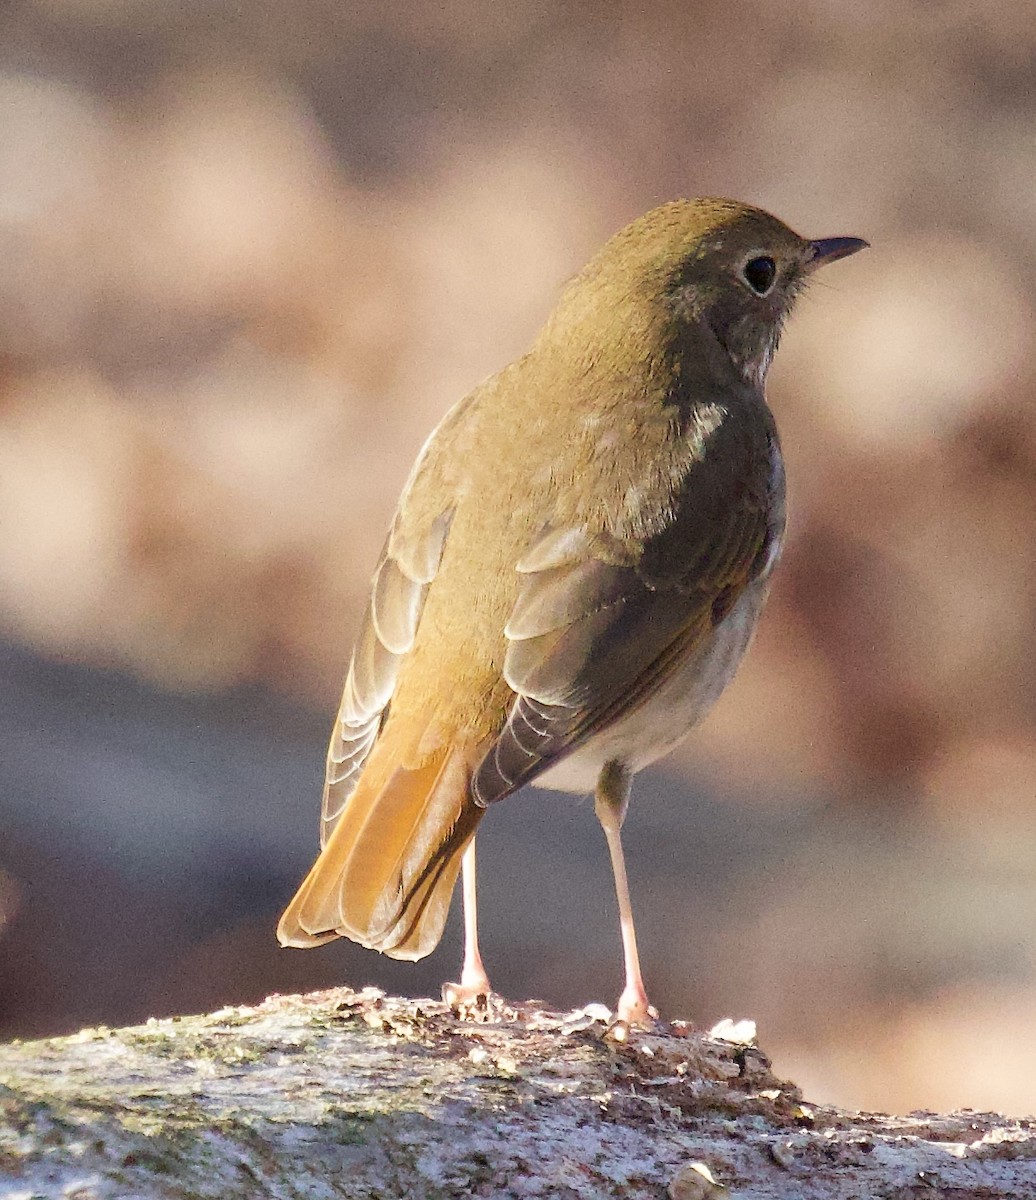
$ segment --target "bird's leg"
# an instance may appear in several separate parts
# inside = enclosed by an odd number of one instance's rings
[[[625,970],[625,985],[616,1008],[617,1020],[631,1024],[649,1023],[657,1014],[650,1006],[641,973],[633,916],[621,838],[621,831],[628,805],[631,783],[631,772],[623,765],[614,761],[605,765],[600,774],[595,793],[595,810],[607,840],[613,872],[619,911]]]
[[[488,995],[492,989],[483,964],[478,943],[477,918],[477,890],[475,836],[471,840],[464,853],[462,868],[463,882],[463,899],[465,930],[465,947],[461,981],[461,989],[475,994]]]
[[[452,1008],[464,1011],[485,1009],[491,992],[491,986],[483,964],[478,944],[477,921],[477,894],[475,840],[473,835],[462,857],[462,879],[465,939],[464,957],[460,984],[444,984],[443,997]]]

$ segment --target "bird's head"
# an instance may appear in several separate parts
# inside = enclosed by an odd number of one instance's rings
[[[566,322],[599,329],[636,354],[637,345],[679,342],[688,331],[705,331],[724,350],[740,376],[761,387],[784,323],[797,296],[819,267],[867,247],[867,242],[850,236],[813,240],[801,237],[778,219],[757,208],[728,200],[701,199],[673,202],[649,212],[614,236],[572,284],[557,311]]]

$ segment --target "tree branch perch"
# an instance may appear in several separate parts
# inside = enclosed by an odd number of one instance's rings
[[[692,1032],[679,1023],[623,1041],[607,1037],[598,1007],[560,1015],[535,1005],[490,1011],[483,1022],[462,1021],[443,1004],[339,989],[117,1030],[89,1029],[71,1037],[0,1046],[0,1200],[47,1200],[294,1198],[607,1197],[691,1200],[728,1195],[736,1200],[884,1198],[888,1200],[1036,1200],[1036,1123],[974,1113],[896,1117],[852,1113],[805,1103],[794,1086],[775,1079],[763,1054],[731,1027],[725,1040]]]

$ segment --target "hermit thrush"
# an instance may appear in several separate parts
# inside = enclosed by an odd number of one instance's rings
[[[615,877],[625,961],[625,984],[616,1013],[625,1022],[648,1017],[620,839],[633,774],[668,751],[694,726],[733,675],[763,606],[784,530],[784,475],[777,433],[763,394],[767,370],[793,301],[818,267],[865,247],[859,238],[803,239],[766,212],[722,199],[674,202],[650,212],[614,236],[567,288],[530,351],[473,391],[447,414],[422,451],[404,490],[373,580],[368,610],[354,651],[327,759],[320,855],[281,920],[277,934],[284,945],[311,946],[341,934],[396,958],[423,958],[438,944],[463,859],[466,943],[458,1000],[489,992],[476,931],[474,835],[486,809],[527,783],[594,794]]]

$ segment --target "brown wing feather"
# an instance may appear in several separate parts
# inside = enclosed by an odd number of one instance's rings
[[[412,647],[429,585],[438,569],[452,514],[446,511],[421,536],[408,543],[401,537],[399,519],[392,528],[375,572],[368,606],[346,679],[341,704],[328,749],[319,843],[324,848],[354,789],[386,716],[403,657]]]
[[[321,854],[281,919],[277,933],[283,944],[307,947],[343,934],[395,957],[418,958],[428,953],[440,938],[459,867],[461,849],[474,831],[480,811],[471,802],[469,790],[471,763],[449,746],[423,761],[414,748],[420,731],[393,729],[388,715],[402,659],[412,649],[429,584],[437,572],[452,514],[447,510],[422,533],[397,519],[377,567],[361,633],[354,651],[328,753],[321,826]]]
[[[453,515],[457,487],[450,456],[443,453],[443,432],[455,431],[472,407],[474,394],[455,406],[426,444],[413,469],[373,579],[369,603],[350,666],[328,752],[321,825],[321,853],[280,920],[277,936],[284,945],[310,946],[343,934],[395,957],[416,958],[429,953],[441,935],[463,850],[482,815],[469,794],[473,749],[439,742],[428,752],[426,731],[419,721],[394,719],[392,706],[403,663],[414,646],[429,587],[438,572]]]
[[[506,630],[509,641],[504,667],[505,679],[516,694],[506,725],[475,771],[472,788],[477,803],[487,805],[537,777],[600,730],[626,715],[655,691],[698,648],[752,580],[769,565],[771,549],[783,526],[782,477],[773,435],[757,445],[739,443],[736,432],[688,471],[665,528],[645,542],[634,563],[625,565],[601,537],[576,528],[549,529],[519,564],[524,581]]]

